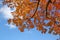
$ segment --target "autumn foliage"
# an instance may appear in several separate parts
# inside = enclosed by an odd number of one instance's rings
[[[8,7],[13,8],[15,7],[17,9],[14,12],[12,12],[13,17],[15,17],[13,19],[9,19],[8,22],[10,24],[11,22],[13,22],[13,24],[15,24],[22,33],[24,31],[24,29],[26,29],[26,28],[29,30],[29,29],[36,28],[37,30],[42,31],[42,33],[46,33],[48,31],[48,33],[59,34],[60,35],[60,0],[4,0],[4,2],[3,2],[4,6],[6,4],[8,5]],[[49,28],[47,29],[47,28]],[[48,21],[48,22],[47,21]],[[46,22],[47,22],[47,23]],[[49,29],[49,30],[48,30]]]

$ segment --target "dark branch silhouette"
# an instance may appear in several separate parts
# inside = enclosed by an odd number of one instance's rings
[[[48,9],[47,10],[49,3],[52,3],[51,0],[49,0],[46,6],[46,18],[48,14],[47,15],[47,11]]]
[[[39,4],[40,0],[38,0],[37,6],[35,11],[33,15],[27,20],[29,20],[34,17],[37,11]]]

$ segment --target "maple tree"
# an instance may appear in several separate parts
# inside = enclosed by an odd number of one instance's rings
[[[14,18],[13,19],[9,19],[8,22],[10,24],[11,22],[13,22],[13,24],[15,24],[21,32],[23,32],[25,28],[26,29],[26,28],[29,30],[29,29],[36,28],[37,30],[42,31],[42,33],[46,33],[48,29],[49,29],[48,33],[52,33],[56,35],[57,34],[60,35],[60,11],[59,10],[60,10],[60,0],[4,0],[3,4],[5,5],[6,4],[8,5],[8,7],[13,8],[15,7],[17,9],[14,12],[11,12]],[[48,23],[46,23],[47,21],[50,21]],[[46,21],[46,22],[45,22]],[[48,29],[47,29],[48,28]]]

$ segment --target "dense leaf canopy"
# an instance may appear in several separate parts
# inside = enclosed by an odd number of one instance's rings
[[[42,33],[46,33],[48,31],[48,33],[59,34],[60,35],[60,0],[4,0],[3,4],[5,5],[6,4],[8,5],[8,7],[10,7],[10,8],[14,8],[15,6],[16,10],[14,12],[11,12],[14,18],[13,19],[9,19],[8,22],[10,24],[12,22],[13,24],[16,24],[17,27],[18,27],[18,29],[22,32],[23,32],[26,27],[29,30],[29,29],[36,28],[37,30],[42,31]],[[47,28],[49,28],[47,29]],[[50,29],[48,30],[48,29]]]

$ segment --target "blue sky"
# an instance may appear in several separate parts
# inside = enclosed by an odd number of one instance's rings
[[[10,13],[10,8],[9,8],[6,6],[2,6],[1,1],[1,0],[0,1],[0,40],[55,40],[60,37],[57,35],[50,34],[46,33],[47,34],[42,34],[41,32],[36,30],[35,28],[30,30],[29,32],[26,28],[24,32],[20,32],[16,26],[11,24],[10,25],[6,23],[9,23],[6,21],[10,18],[14,18],[13,17]]]

